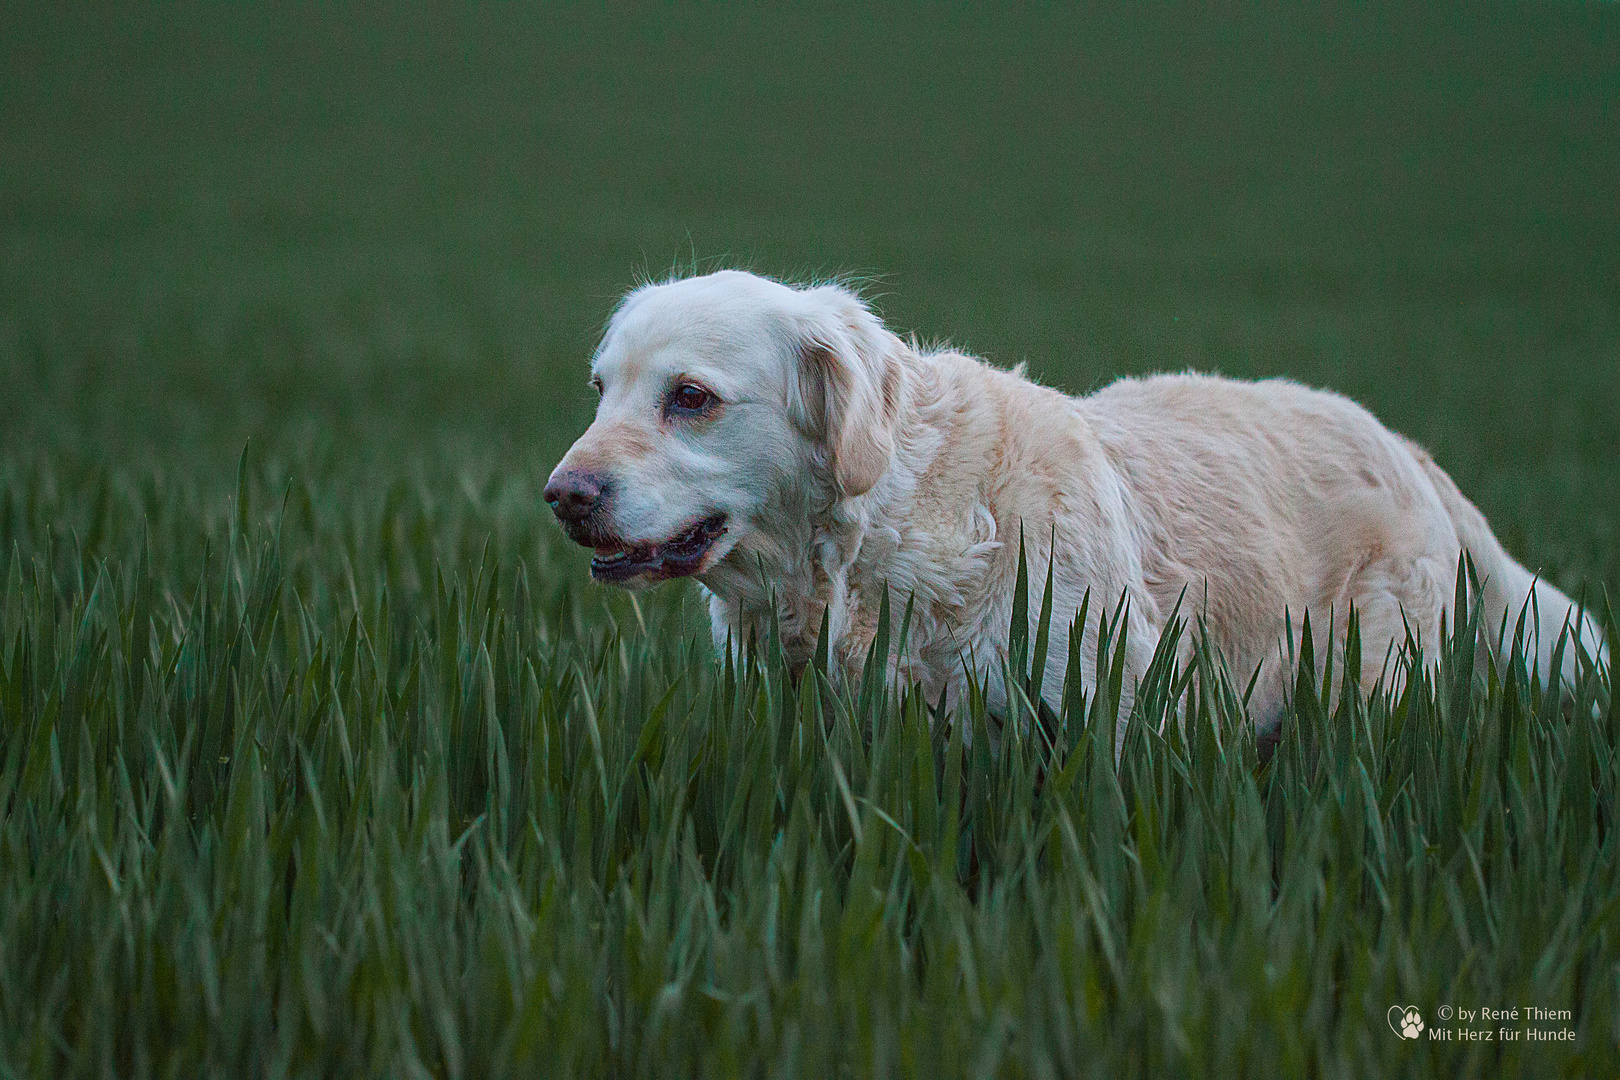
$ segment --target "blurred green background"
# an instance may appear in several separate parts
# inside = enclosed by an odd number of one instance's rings
[[[507,476],[526,499],[590,415],[584,363],[611,305],[637,274],[730,264],[782,275],[861,272],[891,326],[952,342],[1078,393],[1126,372],[1193,367],[1244,375],[1284,374],[1346,392],[1433,449],[1518,554],[1572,588],[1620,580],[1620,6],[1557,4],[1186,11],[1175,7],[909,6],[724,7],[124,5],[5,5],[0,28],[0,465],[14,477],[68,459],[105,473],[185,475],[226,504],[243,444],[288,475],[308,467],[380,499],[384,481],[412,470]],[[95,511],[82,496],[35,483],[28,513],[84,529]],[[31,535],[15,504],[3,539]]]

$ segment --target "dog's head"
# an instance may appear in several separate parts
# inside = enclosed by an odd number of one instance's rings
[[[901,383],[900,343],[854,293],[837,285],[796,288],[736,270],[637,288],[617,308],[593,360],[591,381],[601,395],[595,420],[554,470],[544,494],[573,540],[595,550],[591,573],[599,580],[634,586],[707,571],[752,535],[781,531],[781,516],[810,501],[858,497],[873,487],[890,464]]]

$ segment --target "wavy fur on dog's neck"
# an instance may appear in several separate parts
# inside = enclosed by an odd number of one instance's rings
[[[891,660],[890,673],[920,683],[933,702],[943,689],[950,704],[960,699],[966,673],[994,666],[1005,652],[1021,528],[1031,567],[1044,568],[1050,555],[1053,523],[1066,509],[1053,504],[1049,482],[1054,470],[1087,472],[1086,459],[1101,467],[1106,461],[1069,397],[955,351],[925,352],[885,331],[892,415],[887,428],[893,445],[886,467],[866,493],[846,497],[826,456],[817,454],[802,483],[784,490],[763,518],[772,528],[752,532],[701,580],[711,592],[711,615],[716,642],[764,641],[774,612],[787,658],[797,667],[813,656],[825,612],[835,668],[848,676],[858,673],[875,636],[886,585],[895,630],[908,603],[912,608],[906,653]],[[1086,576],[1123,589],[1135,574],[1110,556],[1130,545],[1081,543],[1094,558]],[[1096,532],[1114,535],[1128,519],[1123,491],[1106,468],[1097,470],[1096,502],[1109,504],[1111,525],[1093,521]],[[1133,618],[1145,631],[1153,600],[1137,590]],[[1067,428],[1073,436],[1054,445],[1050,432]],[[1055,626],[1057,647],[1066,640],[1067,627]],[[1080,597],[1058,596],[1073,608]]]

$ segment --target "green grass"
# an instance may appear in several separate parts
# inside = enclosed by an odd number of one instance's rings
[[[310,511],[297,485],[265,525],[246,457],[234,512],[206,519],[212,558],[178,595],[142,539],[122,559],[82,560],[66,538],[41,561],[10,560],[3,607],[11,639],[1,670],[0,801],[8,808],[0,843],[0,1060],[13,1073],[376,1075],[996,1074],[1377,1073],[1422,1066],[1466,1075],[1605,1070],[1617,1062],[1620,730],[1610,673],[1588,671],[1570,716],[1525,673],[1522,655],[1477,680],[1466,625],[1435,675],[1392,703],[1346,692],[1331,716],[1306,658],[1279,754],[1261,769],[1235,693],[1208,666],[1176,673],[1168,640],[1141,691],[1118,774],[1111,743],[1119,684],[1066,685],[1056,726],[1009,726],[995,751],[980,698],[945,727],[916,696],[869,676],[842,694],[817,670],[796,686],[769,640],[739,665],[718,664],[682,593],[581,598],[545,559],[504,562],[501,552],[538,548],[533,505],[501,501],[498,482],[440,509],[403,490],[376,509]],[[1391,1003],[1450,1003],[1570,1009],[1573,1044],[1490,1046],[1399,1042],[1382,1025]],[[184,491],[128,492],[107,485],[114,512],[183,517]],[[460,557],[440,556],[444,515],[462,518]],[[1188,721],[1156,734],[1180,700]]]
[[[635,269],[724,260],[783,274],[871,271],[884,315],[1080,393],[1122,373],[1195,366],[1343,389],[1434,450],[1517,555],[1572,592],[1620,588],[1620,242],[1611,179],[1620,172],[1620,11],[1553,5],[1192,18],[1166,9],[1088,12],[491,10],[469,15],[200,7],[9,9],[0,24],[0,974],[0,1076],[143,1075],[1611,1075],[1620,1070],[1620,733],[1610,672],[1590,672],[1565,709],[1512,661],[1476,678],[1461,635],[1402,700],[1324,702],[1344,673],[1306,671],[1279,755],[1261,768],[1230,693],[1205,671],[1155,669],[1117,773],[1110,763],[1110,687],[1068,687],[1057,726],[1012,727],[993,751],[982,709],[937,725],[904,687],[791,682],[764,641],[740,667],[716,660],[696,591],[675,585],[635,597],[594,587],[538,497],[547,471],[590,416],[583,357]],[[1400,1042],[1385,1024],[1392,1004],[1464,1007],[1570,1009],[1572,1044]],[[1175,698],[1190,719],[1155,734]]]

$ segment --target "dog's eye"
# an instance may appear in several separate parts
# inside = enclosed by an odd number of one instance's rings
[[[593,375],[588,382],[592,389],[600,396],[603,392],[603,385],[601,379]]]
[[[672,410],[682,412],[698,412],[704,410],[715,400],[714,395],[702,387],[694,384],[683,384],[674,389],[668,402]]]

